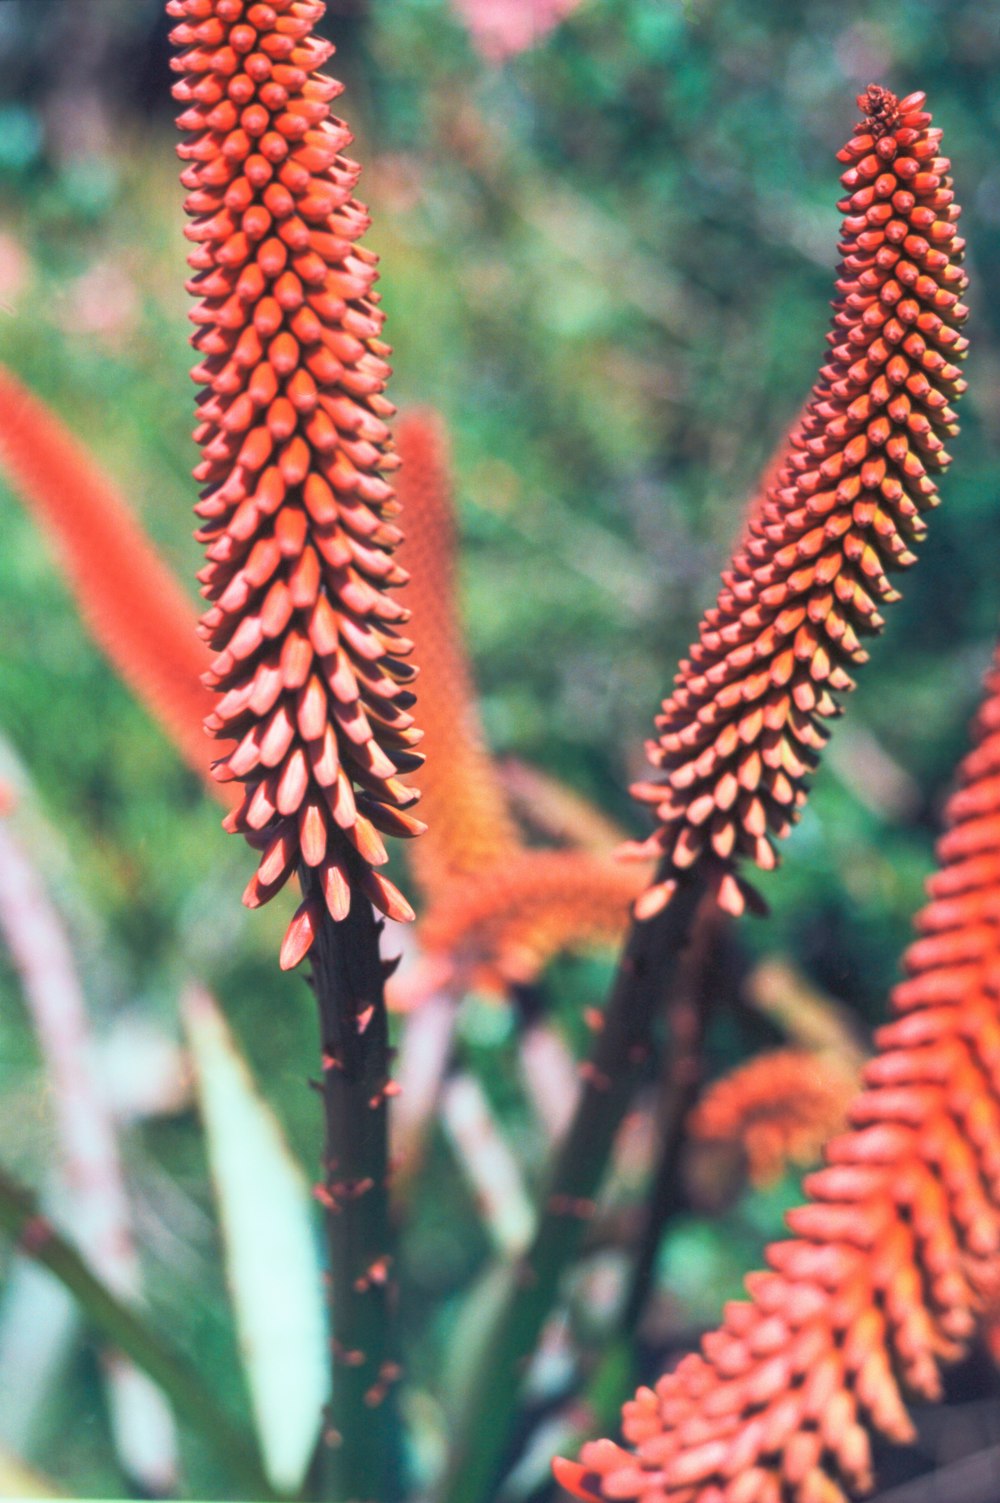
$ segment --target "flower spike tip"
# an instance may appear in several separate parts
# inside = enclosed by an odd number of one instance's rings
[[[672,898],[680,872],[699,867],[712,883],[721,906],[737,914],[755,896],[738,869],[744,859],[767,871],[777,863],[773,840],[787,836],[806,799],[806,784],[829,734],[823,722],[841,712],[838,697],[854,688],[853,671],[868,659],[861,640],[882,628],[881,607],[899,598],[888,576],[913,563],[926,529],[925,513],[939,503],[934,477],[950,463],[944,442],[958,431],[951,403],[966,388],[957,366],[968,344],[958,331],[968,312],[960,300],[967,284],[948,163],[921,93],[903,99],[874,84],[858,100],[864,115],[843,151],[842,251],[827,360],[766,498],[752,514],[722,586],[656,720],[657,737],[647,745],[657,776],[634,787],[634,796],[654,810],[659,826],[648,840],[627,846],[624,855],[658,858],[660,874],[636,905],[637,917],[650,918]]]
[[[201,590],[210,603],[200,627],[214,655],[206,680],[218,695],[208,732],[238,744],[213,767],[217,779],[243,783],[243,798],[224,823],[260,850],[260,863],[243,899],[253,908],[269,900],[297,869],[314,873],[282,948],[282,966],[297,965],[312,946],[323,904],[335,919],[342,919],[355,893],[395,919],[412,918],[409,903],[377,869],[388,860],[382,835],[412,836],[424,828],[409,810],[418,795],[400,779],[419,764],[407,640],[399,631],[408,614],[389,592],[407,578],[392,556],[401,538],[389,474],[396,465],[386,420],[393,410],[383,393],[389,372],[375,284],[377,258],[359,243],[370,218],[353,193],[360,169],[342,153],[353,138],[329,108],[342,86],[319,71],[334,49],[313,33],[326,7],[318,0],[169,0],[180,116],[190,252],[199,396],[199,538],[207,550]]]

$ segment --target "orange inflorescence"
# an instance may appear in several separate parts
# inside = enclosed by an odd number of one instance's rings
[[[220,696],[206,727],[239,744],[214,767],[217,778],[243,782],[244,798],[225,823],[263,850],[260,865],[243,898],[253,908],[271,899],[297,867],[311,870],[331,916],[344,918],[355,888],[392,918],[413,917],[407,902],[376,869],[388,859],[381,833],[409,836],[423,828],[407,810],[418,795],[399,779],[419,763],[408,685],[416,671],[402,661],[412,646],[397,630],[407,613],[387,592],[406,577],[391,555],[402,536],[391,520],[398,509],[384,472],[396,467],[385,420],[393,410],[383,394],[389,370],[374,285],[376,257],[358,243],[370,220],[353,195],[359,168],[341,154],[353,138],[329,108],[342,86],[318,72],[334,49],[311,33],[326,8],[319,0],[168,0],[181,79],[173,93],[185,108],[177,124],[193,135],[180,147],[194,269],[196,380],[204,384],[195,436],[204,456],[194,475],[205,488],[197,508],[208,562],[199,577],[210,605],[200,627],[215,655],[208,680]],[[289,926],[281,965],[296,965],[312,945],[323,904],[308,895]]]
[[[211,707],[211,696],[199,679],[206,666],[205,650],[194,637],[192,605],[121,496],[74,434],[10,372],[0,367],[0,408],[4,412],[0,438],[0,469],[42,527],[46,538],[54,545],[65,576],[92,635],[131,688],[158,719],[190,766],[204,777],[208,775],[202,720]]]
[[[609,855],[580,850],[542,850],[525,847],[479,725],[471,671],[461,640],[455,582],[456,541],[452,490],[443,425],[432,412],[411,412],[398,423],[399,494],[407,515],[407,539],[401,554],[411,572],[409,627],[423,667],[421,706],[428,760],[416,777],[430,830],[415,849],[415,873],[432,902],[419,927],[423,961],[392,980],[391,1004],[403,1009],[419,1005],[433,991],[462,984],[497,990],[534,981],[558,953],[616,943],[627,925],[629,907],[646,879],[645,874],[619,866]]]
[[[887,572],[910,564],[926,528],[923,514],[938,501],[933,475],[949,463],[943,440],[957,431],[950,403],[965,388],[956,365],[968,342],[956,331],[967,314],[959,299],[966,285],[948,162],[939,155],[940,131],[931,127],[922,93],[901,100],[874,85],[858,100],[865,114],[843,152],[843,252],[828,359],[768,500],[750,520],[714,608],[710,610],[656,722],[659,734],[648,753],[663,778],[638,785],[633,792],[656,811],[660,827],[631,853],[660,858],[661,875],[636,906],[639,917],[649,917],[671,899],[679,871],[700,866],[726,909],[741,912],[749,892],[735,865],[744,857],[769,870],[776,862],[772,840],[787,834],[806,796],[805,782],[829,733],[822,722],[840,710],[835,695],[854,688],[850,670],[867,660],[860,638],[881,628],[880,605],[898,598]]]
[[[392,1005],[406,1010],[420,1004],[431,990],[456,982],[501,992],[511,986],[533,983],[557,955],[613,945],[621,941],[641,880],[640,874],[609,859],[574,850],[544,850],[527,848],[481,873],[449,884],[420,922],[420,940],[426,964],[393,980],[390,993]]]
[[[918,936],[903,958],[906,977],[891,996],[895,1019],[876,1034],[877,1055],[864,1069],[862,1090],[847,1113],[851,1130],[828,1145],[825,1167],[804,1181],[811,1202],[788,1217],[794,1237],[768,1249],[769,1270],[747,1280],[751,1300],[728,1305],[722,1326],[653,1389],[643,1388],[624,1409],[624,1436],[634,1452],[604,1440],[584,1447],[580,1464],[559,1463],[561,1481],[580,1496],[664,1503],[836,1503],[845,1491],[864,1492],[873,1483],[869,1432],[903,1443],[914,1433],[903,1400],[940,1397],[939,1365],[963,1354],[979,1320],[993,1313],[1000,1288],[1000,657],[998,651],[970,751],[946,810],[947,831],[939,844],[940,869],[929,883],[930,900],[916,920]]]
[[[804,1167],[817,1160],[826,1141],[844,1126],[847,1108],[857,1089],[857,1072],[830,1056],[805,1049],[788,1048],[768,1052],[747,1061],[709,1087],[688,1119],[689,1134],[697,1142],[730,1144],[743,1150],[750,1180],[759,1186],[776,1180],[793,1163]]]
[[[808,415],[812,399],[811,395],[804,407],[797,413],[769,455],[752,491],[748,495],[739,530],[738,548],[753,519],[763,510],[776,486],[782,482],[790,451],[794,450],[802,434],[804,421]]]
[[[439,418],[431,411],[414,411],[401,416],[396,431],[397,451],[402,462],[397,489],[407,520],[406,540],[399,554],[412,578],[406,596],[411,615],[408,625],[421,665],[421,713],[426,761],[413,780],[422,794],[421,812],[428,824],[428,833],[413,849],[413,868],[422,888],[430,896],[448,879],[479,873],[519,848],[519,835],[479,725],[471,670],[461,637],[455,579],[456,535],[446,436]]]
[[[623,829],[585,796],[562,782],[556,777],[515,757],[508,757],[500,764],[498,777],[516,815],[533,834],[563,847],[568,846],[601,858],[611,856],[625,837]]]

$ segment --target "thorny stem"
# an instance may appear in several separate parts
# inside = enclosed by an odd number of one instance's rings
[[[526,1366],[558,1294],[561,1276],[579,1252],[617,1131],[651,1046],[653,1022],[667,992],[703,888],[694,877],[683,884],[668,907],[651,920],[632,926],[589,1061],[582,1067],[583,1091],[571,1124],[557,1151],[543,1198],[538,1227],[530,1248],[511,1268],[505,1297],[500,1301],[482,1345],[484,1356],[467,1389],[464,1403],[454,1420],[448,1464],[438,1503],[483,1503],[490,1495],[504,1456]]]
[[[389,1335],[395,1305],[396,1273],[389,1215],[388,1098],[391,1092],[387,1015],[384,1002],[385,969],[379,951],[381,924],[356,888],[348,916],[338,923],[324,913],[311,954],[313,984],[319,1009],[323,1071],[321,1088],[325,1118],[324,1177],[316,1193],[324,1208],[329,1262],[328,1298],[332,1349],[332,1390],[322,1467],[325,1496],[337,1503],[385,1503],[398,1492],[400,1464],[394,1386],[400,1376]],[[303,890],[309,892],[314,879],[309,871],[303,874]]]
[[[87,1316],[112,1347],[128,1355],[167,1395],[176,1412],[212,1445],[231,1482],[249,1497],[262,1500],[279,1497],[264,1476],[250,1443],[218,1405],[215,1398],[194,1369],[145,1323],[139,1314],[117,1298],[92,1272],[79,1254],[40,1213],[32,1194],[0,1169],[0,1226],[17,1241],[20,1251],[48,1269],[77,1299]]]

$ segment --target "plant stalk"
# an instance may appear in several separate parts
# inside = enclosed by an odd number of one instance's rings
[[[653,1179],[646,1196],[643,1222],[621,1319],[623,1334],[635,1333],[655,1281],[657,1258],[667,1226],[687,1203],[680,1171],[687,1135],[687,1121],[701,1091],[704,1074],[703,1044],[715,994],[719,986],[719,942],[724,933],[722,918],[715,906],[705,905],[695,921],[693,939],[682,965],[678,983],[671,995],[667,1012],[668,1046],[655,1121],[659,1148]]]
[[[508,1286],[482,1342],[483,1357],[467,1388],[465,1401],[453,1423],[451,1449],[438,1503],[484,1503],[493,1493],[508,1445],[525,1370],[559,1291],[561,1276],[579,1253],[616,1134],[652,1045],[654,1020],[666,997],[703,888],[701,880],[693,877],[683,884],[668,907],[653,919],[632,925],[590,1058],[581,1068],[584,1088],[572,1121],[556,1153],[543,1197],[537,1230],[529,1250],[509,1271]]]
[[[195,1370],[143,1321],[141,1315],[117,1298],[92,1272],[76,1249],[60,1235],[39,1209],[33,1195],[0,1169],[0,1226],[17,1241],[19,1250],[49,1270],[78,1300],[87,1317],[112,1347],[126,1354],[163,1390],[176,1410],[211,1446],[233,1485],[248,1497],[263,1500],[279,1497],[266,1479],[250,1442],[235,1426]]]
[[[385,969],[378,949],[381,927],[368,903],[355,888],[349,915],[337,923],[325,911],[311,952],[313,984],[319,1009],[323,1071],[321,1090],[325,1117],[323,1180],[316,1193],[324,1208],[329,1265],[328,1299],[332,1350],[332,1389],[322,1467],[324,1496],[336,1503],[389,1503],[399,1491],[400,1437],[393,1388],[401,1375],[390,1336],[396,1296],[396,1271],[389,1210],[388,1088],[390,1084],[390,1054],[384,992]],[[303,890],[309,893],[312,874],[303,873]]]

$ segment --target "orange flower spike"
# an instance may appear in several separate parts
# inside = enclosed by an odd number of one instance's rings
[[[750,519],[715,606],[706,613],[689,659],[681,663],[672,696],[664,701],[649,755],[661,778],[635,786],[634,796],[655,809],[660,826],[646,842],[627,847],[627,854],[658,857],[663,863],[658,881],[638,901],[636,914],[648,918],[671,899],[679,870],[700,866],[714,885],[721,907],[738,914],[751,894],[736,867],[743,858],[769,870],[776,862],[773,840],[787,835],[806,797],[806,781],[829,734],[822,722],[841,711],[836,696],[855,687],[851,671],[867,659],[860,639],[882,628],[881,604],[897,599],[888,572],[911,564],[926,528],[924,513],[939,501],[933,477],[950,462],[943,441],[957,431],[950,402],[966,388],[956,364],[968,346],[957,330],[968,313],[959,300],[967,284],[947,159],[939,155],[940,131],[931,127],[922,93],[901,100],[873,85],[858,100],[866,115],[837,159],[844,162],[843,243],[829,355],[769,497]]]
[[[771,1050],[746,1061],[708,1087],[688,1119],[688,1131],[694,1143],[738,1146],[744,1155],[750,1181],[759,1187],[777,1180],[792,1163],[803,1167],[817,1160],[826,1141],[844,1126],[847,1108],[857,1089],[857,1072],[834,1055],[798,1048]]]
[[[322,0],[168,0],[167,11],[180,22],[172,31],[181,129],[191,133],[179,150],[188,200],[195,334],[202,462],[193,473],[204,487],[197,509],[207,562],[199,577],[210,605],[199,628],[215,655],[207,680],[220,696],[206,727],[238,745],[214,766],[215,777],[244,783],[243,800],[224,823],[264,852],[243,900],[253,908],[271,899],[297,867],[309,868],[333,918],[344,918],[355,889],[393,919],[413,917],[408,903],[376,869],[388,859],[381,834],[412,836],[424,827],[407,811],[418,795],[399,779],[420,763],[408,685],[416,673],[404,660],[412,646],[398,631],[408,614],[387,592],[407,578],[391,556],[402,536],[391,520],[398,511],[386,474],[397,464],[385,420],[393,410],[383,393],[389,370],[374,286],[376,257],[357,243],[369,224],[366,208],[352,196],[359,168],[342,154],[353,138],[329,108],[342,86],[318,72],[334,49],[312,33],[325,10]],[[300,962],[316,936],[319,898],[305,901],[290,925],[281,957],[285,968]]]
[[[206,740],[201,721],[211,707],[211,696],[200,680],[208,658],[193,632],[194,614],[188,598],[143,531],[129,505],[74,434],[8,370],[0,366],[0,470],[42,528],[47,541],[54,547],[68,585],[92,636],[131,689],[159,723],[190,767],[207,779]],[[226,789],[214,787],[225,803]]]
[[[753,518],[763,509],[775,488],[779,489],[788,483],[789,475],[788,468],[801,436],[804,420],[808,415],[812,400],[812,396],[786,428],[770,454],[746,502],[738,533],[738,548]]]
[[[576,1496],[659,1503],[835,1502],[871,1486],[870,1432],[904,1443],[913,1433],[904,1401],[940,1397],[940,1365],[963,1355],[978,1324],[993,1319],[1000,1290],[1000,654],[998,649],[968,753],[946,808],[939,862],[892,1000],[895,1019],[876,1034],[877,1053],[863,1070],[863,1088],[847,1112],[851,1129],[828,1144],[825,1167],[804,1181],[810,1201],[787,1218],[793,1237],[768,1248],[769,1270],[747,1280],[750,1301],[727,1305],[723,1326],[652,1389],[642,1388],[623,1411],[623,1437],[635,1451],[602,1440],[583,1447],[580,1465],[564,1463],[557,1475]]]
[[[428,835],[413,848],[414,874],[428,896],[449,878],[473,876],[514,855],[521,844],[498,773],[486,747],[477,712],[475,688],[461,633],[455,577],[457,543],[446,437],[439,417],[427,409],[402,414],[396,428],[397,451],[402,462],[397,489],[408,525],[400,556],[411,576],[406,599],[411,614],[408,628],[421,663],[421,714],[425,735],[422,749],[428,758],[414,779],[422,795],[421,812],[429,825]]]
[[[389,992],[393,1006],[406,1011],[425,1001],[427,992],[456,977],[468,985],[499,993],[512,986],[534,984],[557,955],[612,947],[620,943],[639,884],[639,875],[631,868],[585,851],[529,848],[476,875],[470,874],[446,886],[420,920],[420,940],[426,964],[392,979]]]

